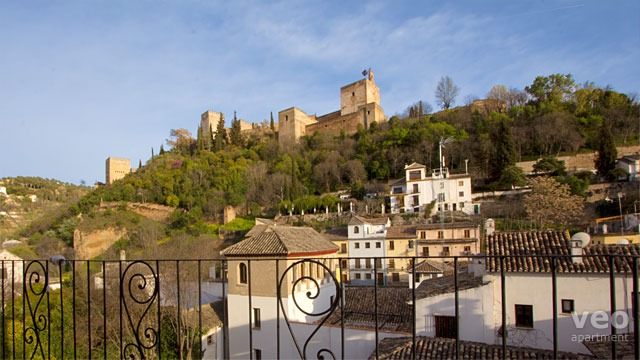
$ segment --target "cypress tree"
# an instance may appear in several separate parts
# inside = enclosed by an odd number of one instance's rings
[[[515,145],[506,117],[499,114],[500,118],[498,121],[497,127],[490,135],[494,149],[492,153],[491,160],[489,164],[489,175],[492,180],[498,180],[502,175],[503,170],[510,166],[515,165],[517,157]]]
[[[598,153],[595,161],[595,165],[598,175],[608,180],[613,180],[612,170],[616,168],[617,152],[612,133],[608,123],[605,119],[601,125],[599,132]]]
[[[222,113],[220,116],[220,120],[217,125],[216,132],[214,140],[214,150],[216,151],[220,151],[224,149],[228,143],[227,135],[224,122],[224,116]]]

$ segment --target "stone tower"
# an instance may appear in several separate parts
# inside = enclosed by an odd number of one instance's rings
[[[110,157],[106,159],[106,184],[110,184],[119,179],[123,178],[124,176],[132,171],[131,169],[130,160],[123,158]]]
[[[201,121],[200,126],[202,130],[202,135],[205,139],[209,139],[212,131],[215,134],[219,122],[221,118],[221,113],[216,112],[214,111],[208,110],[201,115]]]

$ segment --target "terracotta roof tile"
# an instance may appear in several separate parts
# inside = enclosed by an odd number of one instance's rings
[[[375,298],[377,296],[377,306],[378,328],[382,330],[399,331],[412,332],[412,327],[411,323],[412,315],[412,308],[409,302],[411,295],[411,289],[395,287],[380,287],[376,289],[372,287],[346,286],[345,289],[344,312],[344,323],[345,327],[351,327],[369,329],[375,329],[376,313],[374,310]],[[341,310],[339,306],[335,312],[331,315],[327,321],[328,324],[341,325]]]
[[[551,255],[558,255],[556,262],[556,272],[584,273],[609,272],[609,255],[640,255],[640,244],[617,245],[593,244],[583,248],[583,263],[574,263],[571,256],[571,240],[568,231],[548,230],[550,231],[502,232],[497,232],[487,237],[487,271],[494,272],[500,272],[500,255],[506,255],[504,269],[508,272],[551,272]],[[614,259],[614,272],[632,272],[632,256],[618,257]]]
[[[416,238],[416,229],[417,229],[416,225],[393,225],[387,228],[387,233],[386,237],[389,239],[397,239],[402,238],[411,239]]]
[[[455,280],[453,275],[448,275],[422,281],[416,290],[416,299],[420,299],[455,292]],[[458,273],[458,291],[461,291],[482,286],[487,284],[481,276],[474,276],[474,274],[468,273]]]
[[[308,227],[273,226],[254,236],[245,239],[221,251],[221,254],[228,256],[242,256],[251,255],[268,256],[299,255],[337,252],[339,247],[323,237],[313,229]]]
[[[454,339],[442,338],[416,337],[416,359],[452,359],[456,358],[456,345]],[[378,349],[379,359],[390,360],[413,359],[413,349],[412,338],[408,337],[402,337],[398,338],[386,338],[380,341]],[[459,341],[459,358],[470,359],[499,359],[503,358],[502,349],[502,345],[492,345],[481,343],[465,341]],[[545,350],[522,347],[507,346],[506,359],[554,359],[554,353],[550,350]],[[573,353],[559,352],[558,359],[591,359],[592,357]],[[375,350],[369,359],[376,359]]]

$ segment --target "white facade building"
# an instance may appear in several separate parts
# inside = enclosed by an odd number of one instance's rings
[[[425,165],[414,163],[405,167],[405,177],[391,184],[390,205],[392,213],[415,212],[423,212],[428,204],[435,203],[434,210],[439,210],[442,205],[445,211],[461,211],[468,214],[479,214],[479,205],[472,204],[471,189],[471,177],[467,174],[450,174],[447,168],[443,168],[441,173],[439,169],[429,174]]]
[[[505,284],[507,345],[553,350],[554,307],[550,258],[535,255],[557,254],[556,267],[556,315],[558,350],[583,354],[591,353],[581,342],[597,336],[611,336],[611,321],[616,324],[616,334],[625,334],[633,331],[631,257],[616,259],[614,282],[616,302],[614,316],[610,316],[612,312],[608,258],[607,254],[628,255],[637,254],[640,249],[639,245],[598,245],[584,246],[569,239],[568,233],[559,231],[538,232],[496,233],[487,240],[487,255],[504,256]],[[490,344],[501,344],[502,310],[502,288],[499,258],[493,257],[486,262],[475,259],[469,270],[477,273],[459,275],[459,340],[480,342]],[[428,336],[451,337],[447,329],[455,329],[454,288],[452,277],[424,281],[418,289],[416,305],[416,330],[418,335]],[[523,257],[510,257],[517,254]]]
[[[638,180],[639,175],[640,171],[640,153],[635,155],[631,155],[625,156],[618,160],[616,167],[623,169],[629,174],[629,181],[634,181]]]
[[[380,286],[386,284],[387,272],[387,262],[382,260],[387,256],[386,235],[391,223],[388,218],[367,219],[353,215],[348,225],[348,245],[350,276],[350,283],[354,285],[373,285],[376,280]]]

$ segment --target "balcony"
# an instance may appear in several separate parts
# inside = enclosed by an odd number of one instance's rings
[[[388,348],[405,349],[404,358],[422,358],[426,343],[439,344],[442,357],[465,357],[470,346],[459,346],[473,340],[475,325],[484,323],[484,333],[495,337],[495,345],[486,344],[493,357],[505,358],[526,346],[550,358],[588,354],[584,342],[570,343],[569,335],[613,340],[607,344],[610,358],[626,355],[638,359],[638,295],[638,255],[575,256],[571,258],[557,255],[505,256],[429,257],[446,262],[456,270],[452,276],[425,278],[406,287],[370,286],[348,286],[340,275],[348,271],[338,259],[245,259],[248,269],[244,284],[228,284],[221,274],[235,271],[233,262],[215,259],[207,260],[63,261],[2,261],[2,293],[2,359],[45,358],[124,358],[145,359],[193,358],[214,359],[221,358],[362,358],[387,356]],[[378,274],[380,261],[419,263],[424,257],[378,257],[372,264],[372,274]],[[261,282],[262,274],[250,272],[258,263],[268,263],[281,277]],[[613,314],[613,321],[597,323],[583,308],[597,309],[605,316]],[[523,284],[518,278],[528,276],[520,271],[532,263],[532,277]],[[400,275],[418,279],[421,275],[410,269]],[[451,310],[437,308],[442,303],[455,304]],[[478,311],[483,306],[495,306],[495,311]],[[533,292],[544,301],[536,303],[531,296]],[[598,266],[598,272],[589,271],[589,266]],[[296,266],[305,266],[303,271],[296,270]]]

